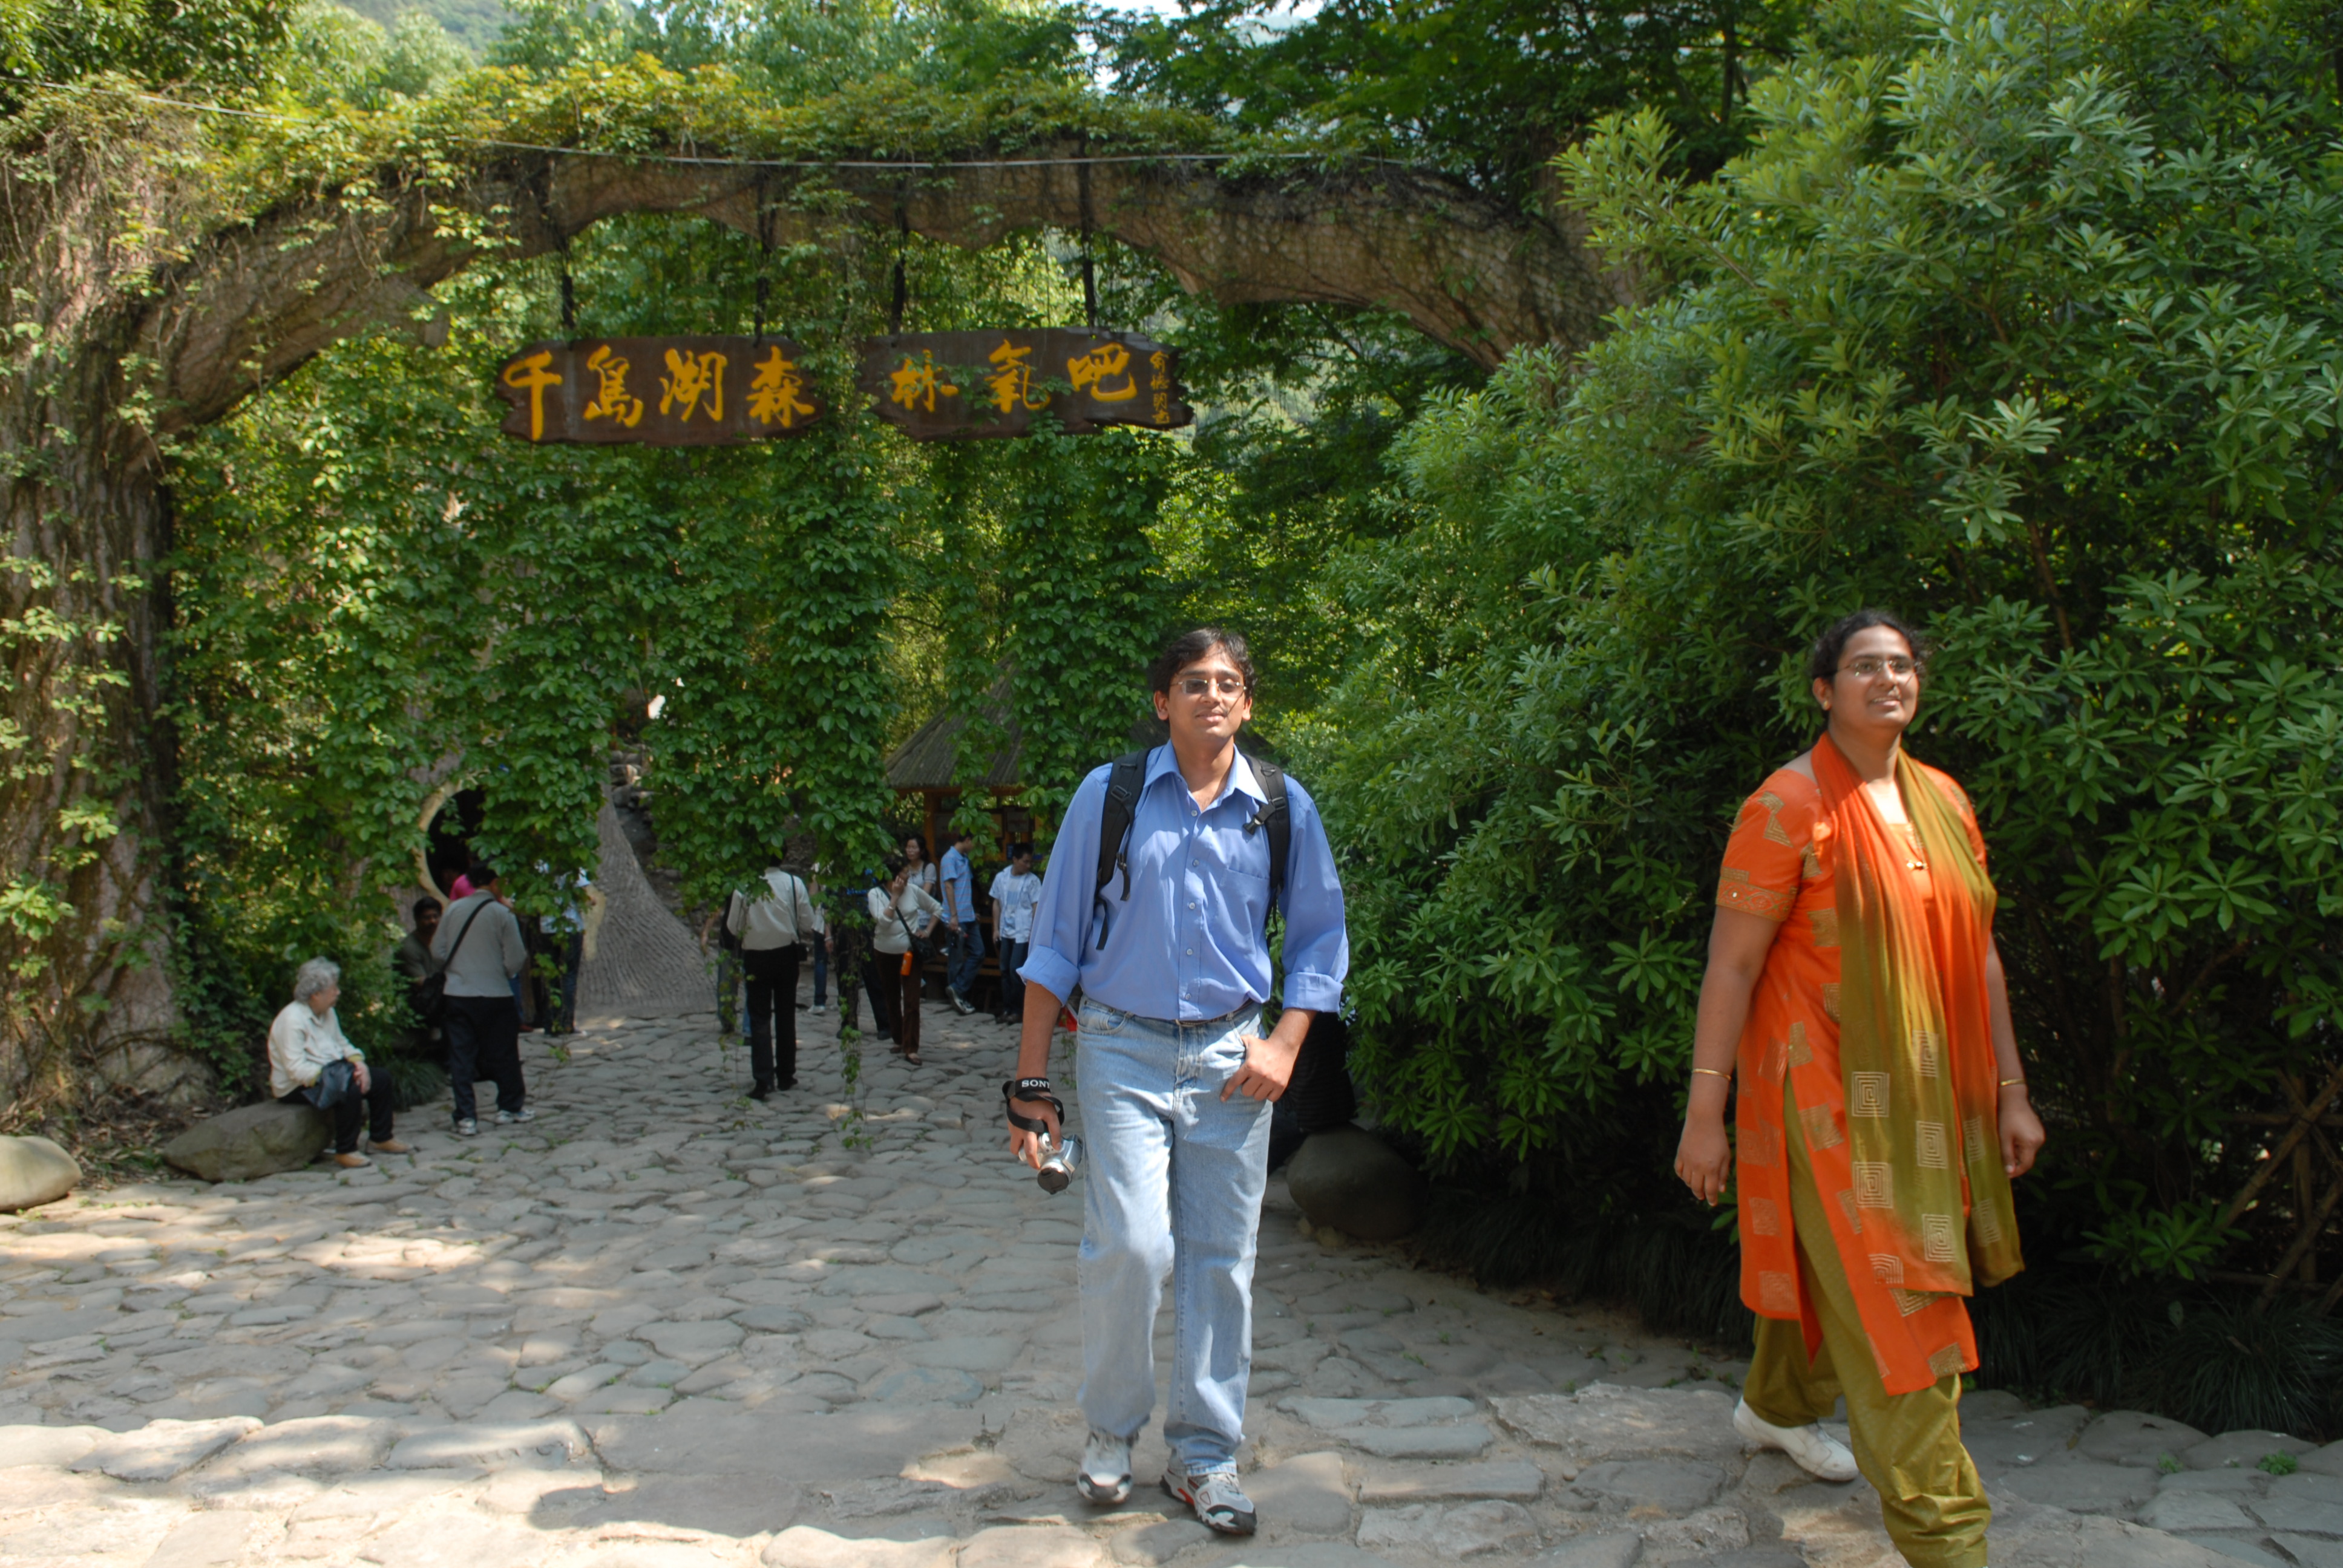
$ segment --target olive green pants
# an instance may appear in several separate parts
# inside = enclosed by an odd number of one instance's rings
[[[1842,1393],[1847,1402],[1852,1450],[1859,1470],[1881,1497],[1885,1530],[1908,1563],[1916,1568],[1981,1568],[1987,1562],[1986,1534],[1991,1513],[1980,1477],[1961,1442],[1957,1407],[1961,1380],[1948,1375],[1929,1389],[1896,1396],[1885,1392],[1819,1195],[1794,1100],[1785,1093],[1791,1195],[1802,1285],[1820,1321],[1821,1343],[1810,1363],[1799,1322],[1760,1317],[1744,1398],[1755,1414],[1779,1427],[1799,1427],[1830,1417]]]

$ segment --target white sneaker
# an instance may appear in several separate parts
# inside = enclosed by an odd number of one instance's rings
[[[536,1118],[536,1112],[527,1108],[515,1111],[498,1111],[496,1120],[498,1125],[504,1125],[533,1121]]]
[[[828,1002],[813,1004],[809,1010],[811,1014],[819,1016],[826,1013],[830,1010]]]
[[[1242,1491],[1233,1471],[1217,1471],[1198,1474],[1182,1474],[1176,1461],[1164,1473],[1161,1484],[1168,1495],[1192,1507],[1197,1519],[1215,1533],[1249,1536],[1256,1532],[1256,1513],[1252,1503]]]
[[[477,1121],[473,1119],[458,1119],[454,1123],[454,1132],[460,1137],[478,1137],[478,1130]]]
[[[1083,1500],[1099,1506],[1116,1506],[1127,1501],[1131,1493],[1131,1442],[1092,1429],[1089,1435],[1075,1483]]]
[[[1735,1431],[1751,1445],[1782,1451],[1810,1473],[1827,1482],[1841,1483],[1855,1480],[1859,1471],[1848,1448],[1824,1433],[1817,1423],[1792,1429],[1776,1426],[1757,1416],[1744,1400],[1736,1407],[1733,1419]]]

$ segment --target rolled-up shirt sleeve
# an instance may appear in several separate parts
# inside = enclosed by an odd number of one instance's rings
[[[1288,778],[1287,789],[1292,829],[1287,879],[1282,897],[1285,924],[1282,955],[1285,972],[1282,997],[1286,1007],[1312,1011],[1339,1012],[1350,959],[1343,896],[1323,820],[1307,791]]]
[[[1062,1001],[1071,994],[1079,981],[1090,927],[1103,803],[1111,766],[1096,769],[1075,791],[1051,853],[1034,911],[1028,957],[1017,972],[1028,983],[1041,987]]]

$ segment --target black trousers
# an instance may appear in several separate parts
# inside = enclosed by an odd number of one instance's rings
[[[332,1124],[336,1153],[356,1152],[362,1116],[370,1122],[369,1136],[376,1143],[391,1141],[394,1134],[394,1094],[388,1073],[378,1067],[369,1068],[370,1085],[363,1093],[357,1088],[354,1069],[346,1060],[327,1063],[315,1085],[298,1089],[283,1097],[283,1103],[308,1103],[327,1115]]]
[[[898,974],[901,955],[880,953],[874,950],[865,957],[862,967],[866,988],[872,1005],[872,1032],[895,1039],[898,1032],[898,1006],[900,993]]]
[[[447,1041],[456,1121],[477,1121],[474,1083],[481,1075],[494,1080],[498,1087],[497,1106],[501,1111],[516,1112],[523,1108],[525,1089],[518,1052],[518,1012],[514,999],[508,994],[499,997],[447,996],[444,1025]]]
[[[746,1000],[752,1073],[756,1086],[763,1090],[792,1083],[796,1076],[795,998],[799,967],[799,949],[792,947],[743,950],[740,956],[746,977]]]

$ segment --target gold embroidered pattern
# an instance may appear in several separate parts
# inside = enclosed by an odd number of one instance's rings
[[[1966,1369],[1966,1360],[1957,1345],[1946,1345],[1930,1356],[1928,1362],[1929,1369],[1940,1378],[1961,1375]]]
[[[1915,1123],[1916,1153],[1919,1168],[1932,1170],[1947,1170],[1951,1168],[1951,1147],[1946,1125],[1942,1122],[1923,1121]]]
[[[1984,1119],[1981,1115],[1964,1119],[1964,1149],[1965,1161],[1971,1164],[1983,1163],[1989,1156],[1985,1130]]]
[[[1836,1147],[1844,1140],[1832,1107],[1825,1106],[1802,1108],[1800,1115],[1805,1127],[1809,1149],[1819,1151]]]
[[[1814,1058],[1807,1040],[1805,1025],[1803,1020],[1793,1020],[1789,1025],[1787,1036],[1787,1059],[1790,1066],[1803,1066],[1810,1064]]]
[[[1803,851],[1802,874],[1806,881],[1819,880],[1823,874],[1823,869],[1815,846],[1810,842]]]
[[[1760,1310],[1770,1314],[1785,1316],[1796,1314],[1799,1310],[1796,1284],[1792,1275],[1785,1271],[1765,1271],[1759,1274]]]
[[[1901,1286],[1904,1282],[1904,1270],[1901,1257],[1894,1253],[1874,1253],[1869,1256],[1875,1280],[1893,1286]]]
[[[1894,1188],[1892,1166],[1887,1161],[1852,1161],[1854,1190],[1857,1205],[1862,1208],[1892,1210],[1894,1206]]]
[[[1956,1231],[1954,1219],[1950,1214],[1924,1213],[1922,1217],[1923,1259],[1931,1262],[1953,1262],[1956,1257],[1955,1243]]]
[[[1840,1000],[1841,982],[1825,982],[1821,988],[1825,1013],[1835,1022],[1841,1021]]]
[[[1755,915],[1778,924],[1789,917],[1795,901],[1794,894],[1751,885],[1735,885],[1728,881],[1720,883],[1715,903],[1720,907]]]
[[[1911,1292],[1899,1288],[1891,1288],[1891,1293],[1900,1315],[1908,1318],[1926,1309],[1932,1302],[1933,1297],[1930,1293]]]
[[[1989,1247],[1998,1245],[2003,1239],[1997,1212],[1993,1205],[1986,1204],[1972,1208],[1971,1216],[1977,1241],[1983,1245]]]
[[[1746,1206],[1749,1213],[1751,1233],[1761,1236],[1776,1236],[1780,1234],[1780,1218],[1778,1205],[1772,1200],[1752,1198],[1747,1201]]]
[[[1810,911],[1809,917],[1814,926],[1815,945],[1823,949],[1834,949],[1839,946],[1837,910],[1834,907],[1817,909]]]
[[[1885,1119],[1890,1113],[1888,1104],[1890,1076],[1887,1072],[1856,1071],[1848,1074],[1848,1114],[1852,1117]]]
[[[1937,1040],[1933,1031],[1925,1028],[1916,1028],[1912,1031],[1911,1045],[1919,1075],[1925,1079],[1933,1080],[1938,1077],[1941,1070],[1941,1060]]]
[[[1782,799],[1769,790],[1762,793],[1755,799],[1767,810],[1769,821],[1763,836],[1768,840],[1787,847],[1793,842],[1778,816],[1785,804]]]
[[[1783,1154],[1780,1129],[1760,1121],[1742,1127],[1737,1151],[1739,1163],[1753,1168],[1773,1168],[1780,1165]]]

